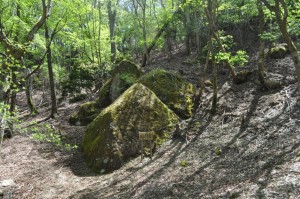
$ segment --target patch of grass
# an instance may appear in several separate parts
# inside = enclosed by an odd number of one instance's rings
[[[215,149],[215,154],[219,156],[220,155],[222,154],[222,149],[218,147],[216,148]]]
[[[79,148],[78,147],[77,145],[73,145],[68,143],[64,143],[61,136],[58,131],[54,129],[48,124],[43,124],[45,125],[40,125],[32,127],[28,130],[28,131],[32,133],[32,138],[37,141],[42,142],[48,143],[52,144],[55,148],[63,149],[69,151],[75,149]]]
[[[187,167],[188,166],[188,162],[186,160],[182,160],[180,163],[181,166],[183,167]]]

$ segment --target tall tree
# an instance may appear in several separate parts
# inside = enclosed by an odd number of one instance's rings
[[[262,37],[263,32],[264,34],[265,18],[264,13],[262,5],[261,0],[257,0],[257,6],[259,21],[259,34],[260,40],[259,38],[260,44],[259,43],[258,62],[258,78],[263,87],[264,85],[265,87],[265,77],[264,79],[265,73],[265,66],[264,68],[265,62],[264,63],[265,54],[264,56],[265,42],[263,38]]]
[[[208,30],[209,28],[208,35],[208,52],[211,56],[212,64],[213,77],[212,75],[213,92],[212,105],[211,111],[214,115],[216,113],[217,109],[217,95],[218,91],[217,86],[217,70],[215,62],[215,54],[212,39],[215,34],[216,30],[216,26],[215,24],[216,20],[217,0],[207,0],[206,17],[207,15],[208,25]]]
[[[108,14],[109,24],[110,35],[111,51],[111,61],[114,62],[116,58],[116,47],[115,34],[116,16],[117,12],[116,5],[112,5],[112,0],[108,0],[107,5]],[[115,3],[118,4],[118,1]]]
[[[46,45],[47,59],[47,63],[49,78],[50,87],[51,103],[51,110],[50,117],[54,119],[57,113],[57,105],[56,96],[55,85],[53,69],[52,58],[51,42],[48,25],[47,26],[47,21],[44,26],[45,26],[45,35]]]
[[[22,58],[26,51],[26,47],[33,41],[35,35],[44,24],[46,20],[49,16],[50,14],[52,1],[50,0],[41,0],[42,6],[42,14],[38,21],[34,24],[24,38],[19,39],[18,35],[17,34],[12,38],[9,37],[10,33],[6,27],[5,27],[4,23],[0,17],[0,41],[4,48],[8,57],[12,57],[13,59],[18,61],[18,63],[22,63]],[[14,67],[12,71],[12,83],[16,85],[16,68]],[[16,96],[13,92],[11,102],[11,111],[13,111],[15,107],[14,105]],[[20,15],[20,10],[19,6],[16,13]]]

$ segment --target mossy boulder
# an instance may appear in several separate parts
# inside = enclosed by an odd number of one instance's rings
[[[127,60],[122,60],[119,64],[118,63],[114,69],[113,69],[111,74],[114,76],[117,74],[131,74],[137,77],[141,76],[142,72],[139,66],[132,62]]]
[[[85,126],[92,122],[100,112],[101,110],[111,104],[112,101],[111,101],[109,97],[109,93],[112,82],[112,78],[110,78],[101,88],[99,92],[99,97],[97,100],[88,102],[81,104],[79,110],[71,115],[69,119],[69,123],[72,125],[81,125]]]
[[[137,81],[141,74],[141,70],[138,66],[131,62],[126,60],[122,60],[112,71],[112,77],[106,81],[99,91],[98,100],[82,104],[78,112],[72,114],[69,119],[69,123],[75,125],[75,124],[80,125],[86,125],[93,121],[93,120],[100,112],[104,108],[110,105],[114,101],[127,89]]]
[[[92,101],[81,104],[78,112],[77,113],[73,113],[69,119],[69,123],[73,125],[86,125],[92,122],[97,116],[100,112],[101,111],[101,107],[99,107],[99,102],[97,99],[96,101]]]
[[[133,74],[127,73],[120,74],[118,73],[113,77],[112,82],[110,87],[109,96],[110,101],[114,101],[126,90],[132,85],[135,83],[138,78],[138,77]]]
[[[193,104],[193,97],[195,93],[195,89],[193,85],[185,80],[177,74],[160,69],[155,69],[142,76],[138,81],[139,82],[146,86],[156,94],[160,100],[164,102],[169,108],[182,118],[188,118],[192,116]]]
[[[276,45],[277,46],[271,48],[268,53],[269,57],[273,59],[279,59],[283,58],[287,55],[289,51],[288,52],[288,48],[286,44],[280,44]]]
[[[112,102],[110,98],[110,90],[112,83],[113,78],[111,78],[107,80],[101,88],[99,92],[99,99],[98,97],[99,107],[100,107],[104,108],[111,104]]]
[[[174,129],[178,119],[177,115],[172,111],[162,102],[157,97],[153,92],[143,85],[138,83],[133,85],[128,89],[112,104],[101,112],[97,117],[88,127],[85,133],[82,145],[83,153],[88,164],[95,172],[104,173],[110,172],[119,168],[129,159],[138,155],[140,150],[140,146],[138,138],[138,132],[143,131],[155,131],[155,142],[160,143],[170,136],[170,132]]]
[[[136,80],[140,77],[142,73],[140,68],[135,64],[129,61],[125,60],[123,60],[113,69],[112,74],[113,76],[109,92],[109,97],[110,101],[114,101],[126,90],[132,85],[136,82]]]

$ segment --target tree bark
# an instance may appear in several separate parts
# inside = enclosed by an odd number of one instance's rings
[[[28,108],[29,106],[30,114],[32,114],[32,115],[38,112],[32,100],[31,91],[31,85],[30,80],[31,82],[31,77],[25,79],[25,91],[27,102]],[[26,70],[26,75],[27,77],[30,73],[30,69],[28,68],[24,69]]]
[[[107,4],[107,7],[109,19],[110,38],[111,48],[111,61],[114,62],[116,58],[116,47],[115,34],[116,12],[116,8],[112,9],[112,4],[111,0],[109,0]]]
[[[214,114],[217,112],[217,96],[218,92],[217,83],[217,70],[215,62],[215,54],[212,41],[212,38],[215,33],[216,29],[215,23],[216,11],[216,6],[217,8],[216,2],[217,4],[216,0],[207,0],[207,7],[206,11],[209,25],[209,34],[208,39],[209,37],[208,45],[209,53],[211,54],[212,64],[212,75],[213,93],[212,102],[211,113]]]
[[[260,43],[258,55],[258,78],[263,87],[264,85],[265,87],[265,61],[264,63],[265,56],[264,52],[265,46],[265,42],[261,37],[264,31],[265,19],[263,10],[261,0],[257,0],[256,4],[257,4],[258,13],[259,19],[259,30],[260,40],[259,38]]]
[[[52,55],[50,41],[50,37],[48,27],[46,22],[45,25],[45,36],[47,49],[47,62],[49,78],[50,87],[51,103],[51,112],[50,117],[54,119],[57,113],[57,105],[56,96],[55,85],[53,69],[52,64]]]
[[[186,54],[189,55],[191,54],[191,34],[192,30],[191,25],[190,8],[190,5],[188,4],[186,4],[185,11],[185,22],[186,36],[185,40],[186,46]]]

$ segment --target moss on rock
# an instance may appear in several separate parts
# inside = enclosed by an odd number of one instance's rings
[[[97,99],[96,101],[92,101],[84,103],[80,106],[79,110],[77,113],[73,113],[69,119],[69,123],[75,125],[86,125],[92,122],[96,117],[99,113],[101,109],[99,106],[99,102]]]
[[[115,68],[112,71],[112,76],[115,76],[117,74],[131,74],[137,77],[141,76],[142,73],[140,67],[134,63],[130,61],[126,60],[122,60],[119,64],[117,64]]]
[[[110,105],[114,101],[127,89],[136,82],[136,80],[141,76],[141,71],[139,67],[133,63],[126,60],[122,60],[116,67],[112,72],[112,77],[106,81],[99,91],[98,100],[91,102],[93,105],[83,104],[81,105],[80,109],[77,113],[73,113],[69,119],[69,123],[75,125],[75,124],[80,125],[86,125],[90,123],[94,119],[96,115],[100,113],[100,110]]]
[[[243,70],[239,72],[238,72],[235,77],[234,80],[235,83],[237,84],[241,84],[247,82],[250,78],[251,74],[252,76],[252,71],[247,70]]]
[[[193,97],[195,93],[195,89],[194,86],[186,81],[178,75],[174,73],[168,72],[162,69],[155,69],[146,74],[141,77],[138,81],[139,82],[146,86],[156,94],[160,100],[164,102],[167,106],[182,118],[188,118],[192,116],[193,104]]]
[[[271,57],[269,58],[276,59],[280,59],[285,57],[288,53],[288,49],[286,44],[280,44],[270,49],[270,52],[269,50],[268,55]]]
[[[125,60],[122,60],[116,67],[112,72],[113,76],[111,86],[110,85],[109,97],[112,102],[116,100],[123,92],[136,82],[136,81],[140,76],[142,73],[140,68],[135,64],[129,61]]]
[[[110,89],[109,95],[110,101],[114,101],[126,90],[132,85],[135,83],[138,78],[133,74],[127,73],[123,73],[125,74],[117,74],[113,77],[112,82]]]
[[[175,128],[175,124],[178,122],[178,118],[175,113],[168,108],[164,103],[159,100],[153,92],[143,85],[138,83],[133,85],[127,90],[112,104],[103,110],[91,124],[87,128],[82,145],[84,155],[89,166],[98,173],[106,173],[118,169],[127,161],[132,157],[136,157],[139,153],[140,146],[138,139],[138,132],[143,131],[155,131],[155,143],[161,142],[170,136],[170,132]]]
[[[111,104],[113,102],[110,99],[110,90],[112,83],[112,78],[110,78],[110,80],[109,78],[101,88],[99,92],[99,96],[98,100],[99,104],[99,107],[104,108]]]

